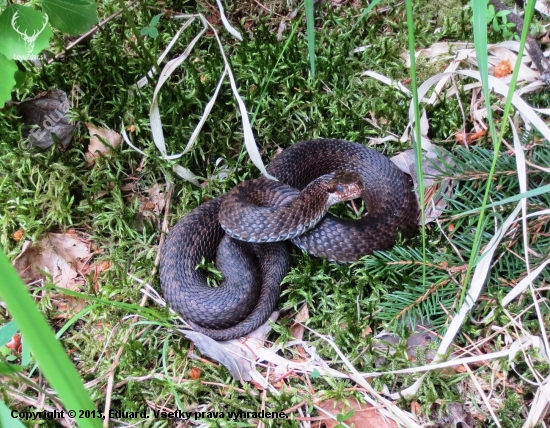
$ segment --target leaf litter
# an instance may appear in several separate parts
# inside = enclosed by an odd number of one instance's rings
[[[85,158],[89,167],[93,166],[98,158],[103,155],[107,155],[112,149],[116,149],[120,146],[122,137],[119,133],[110,129],[101,127],[96,127],[89,123],[85,123],[90,135],[90,140],[88,148],[85,154]]]
[[[23,245],[21,253],[14,259],[13,264],[21,278],[28,283],[45,281],[47,275],[51,275],[53,283],[59,288],[74,291],[80,291],[87,283],[87,274],[91,276],[96,291],[98,287],[98,278],[102,271],[110,267],[109,262],[101,261],[90,263],[91,259],[97,252],[89,235],[70,229],[63,233],[45,233],[40,240],[34,243],[28,240]],[[84,304],[83,300],[60,293],[52,294],[52,300],[59,312],[57,318],[68,318],[73,314],[81,310]]]
[[[486,110],[482,108],[481,77],[477,71],[457,69],[461,65],[477,68],[474,46],[464,43],[441,42],[416,52],[416,57],[425,56],[432,61],[451,60],[444,73],[431,77],[420,86],[418,95],[426,104],[435,104],[444,90],[446,98],[455,95],[459,92],[453,76],[474,78],[478,83],[469,83],[462,86],[463,91],[472,91],[471,115],[470,119],[475,126],[474,132],[459,130],[455,135],[459,143],[467,146],[484,135],[488,127],[485,122]],[[491,262],[498,244],[513,223],[521,210],[526,253],[525,260],[529,261],[526,220],[526,199],[524,199],[496,232],[493,238],[482,254],[476,268],[465,300],[457,315],[453,318],[440,345],[433,363],[432,368],[441,368],[441,357],[447,353],[454,339],[480,295],[491,267]],[[523,148],[519,140],[517,127],[521,117],[526,128],[534,127],[548,140],[550,136],[550,130],[544,121],[540,119],[536,111],[521,99],[520,95],[538,90],[545,84],[539,80],[540,73],[531,62],[528,55],[524,54],[521,61],[518,83],[520,87],[512,97],[512,103],[516,109],[517,116],[510,124],[514,137],[514,148],[516,155],[518,176],[522,193],[527,191],[525,176],[526,160],[523,153]],[[489,46],[490,71],[495,76],[489,76],[489,88],[503,96],[507,96],[510,77],[509,65],[515,64],[520,42],[504,42],[499,44]],[[497,353],[501,357],[507,355],[511,362],[516,353],[514,348],[521,347],[521,352],[527,357],[527,348],[536,349],[545,361],[550,362],[547,356],[548,344],[543,322],[539,315],[539,320],[542,336],[529,339],[531,335],[526,332],[517,336],[507,352]],[[550,404],[548,383],[549,375],[540,385],[524,427],[532,426],[541,420]],[[533,279],[539,275],[550,261],[550,258],[537,268],[531,277],[529,265],[526,266],[528,275],[503,300],[502,304],[505,306],[530,288],[535,303],[534,307],[539,308],[533,286]],[[425,377],[423,374],[411,387],[403,389],[398,393],[388,394],[389,398],[396,399],[402,396],[409,397],[417,393]],[[478,378],[470,371],[471,378],[494,421],[500,426],[498,419],[487,397],[481,389]],[[427,141],[426,122],[421,123],[422,135],[422,146],[426,153],[431,153],[431,142]],[[414,125],[413,106],[411,102],[409,125],[400,141],[406,141],[410,138],[409,131]],[[400,87],[390,80],[371,72],[363,73],[400,89]],[[403,163],[413,169],[414,159],[410,156]],[[481,323],[488,323],[492,318],[493,310]],[[410,65],[408,52],[402,56]],[[433,86],[431,98],[424,97]],[[546,215],[546,209],[532,215]],[[471,426],[471,420],[465,421],[461,424]],[[496,354],[491,358],[488,353],[486,359],[498,358]],[[450,81],[450,89],[445,89]],[[427,113],[423,110],[423,120]],[[405,88],[404,93],[410,92]]]

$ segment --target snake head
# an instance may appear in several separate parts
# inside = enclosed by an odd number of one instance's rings
[[[364,187],[361,175],[355,172],[340,171],[335,173],[333,177],[327,183],[327,189],[329,196],[329,201],[330,205],[340,202],[355,199],[361,197]]]

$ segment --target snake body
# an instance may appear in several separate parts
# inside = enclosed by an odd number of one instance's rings
[[[399,233],[406,238],[415,232],[418,209],[410,178],[379,153],[360,144],[341,140],[317,139],[298,143],[285,150],[272,161],[266,170],[280,182],[263,178],[240,185],[233,191],[201,205],[179,221],[169,234],[161,253],[160,273],[162,289],[171,307],[193,325],[195,329],[217,340],[226,340],[246,335],[265,322],[275,307],[280,291],[280,284],[288,270],[288,251],[285,242],[269,242],[273,240],[291,239],[294,244],[312,254],[342,263],[357,261],[361,256],[392,247]],[[359,220],[340,219],[329,214],[320,220],[316,210],[304,224],[293,221],[302,215],[297,211],[310,208],[299,200],[308,192],[309,183],[336,171],[347,171],[353,176],[360,176],[363,187],[359,192],[369,212]],[[195,268],[204,260],[214,261],[225,277],[223,284],[216,288],[208,287],[204,270]],[[256,214],[251,210],[244,216],[236,208],[250,208],[251,203],[264,207],[264,214]],[[266,210],[276,217],[269,226],[255,224],[260,216],[264,216]],[[299,232],[279,229],[289,218]],[[232,238],[224,232],[224,228],[232,235],[263,243],[259,244],[246,242]],[[274,206],[287,206],[280,214]],[[317,225],[309,230],[317,220]]]

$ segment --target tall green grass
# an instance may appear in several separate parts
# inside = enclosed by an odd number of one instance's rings
[[[5,255],[0,252],[0,300],[4,301],[10,314],[20,330],[24,344],[29,346],[42,372],[63,403],[65,409],[74,411],[78,425],[84,428],[95,428],[103,426],[99,419],[78,416],[85,410],[91,411],[96,408],[84,386],[79,374],[60,343],[56,338],[50,326],[35,304],[26,287]],[[0,426],[7,427],[13,426],[14,420],[4,411],[0,411],[1,422]],[[17,376],[9,372],[9,366],[5,366],[2,375],[10,377]],[[20,368],[16,366],[12,370],[19,370]]]
[[[483,0],[473,0],[471,3],[473,11],[474,37],[475,48],[487,113],[487,120],[489,127],[490,135],[494,145],[494,152],[493,161],[486,184],[485,192],[479,215],[473,246],[470,253],[467,270],[465,275],[464,286],[469,283],[473,270],[477,263],[481,244],[481,237],[491,188],[494,184],[493,179],[495,172],[497,159],[499,155],[504,134],[508,125],[508,120],[512,104],[512,94],[515,92],[521,61],[516,61],[502,118],[501,127],[498,134],[494,123],[488,80],[489,72],[487,47],[488,43],[487,34],[487,2]],[[521,36],[518,58],[522,57],[534,10],[535,0],[526,2],[523,32]],[[461,294],[460,306],[463,302],[468,288],[464,287]]]

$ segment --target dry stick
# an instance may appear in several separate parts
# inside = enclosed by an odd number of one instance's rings
[[[284,19],[286,17],[281,15],[277,13],[272,11],[264,5],[257,0],[254,0],[254,2],[260,6],[262,8],[270,13],[274,14],[275,15]]]
[[[477,390],[486,406],[494,421],[497,427],[501,427],[497,416],[491,405],[490,401],[484,392],[475,375],[467,364],[464,364],[464,368],[468,373]]]
[[[542,81],[548,85],[550,85],[550,65],[548,61],[545,57],[541,49],[535,39],[529,34],[526,40],[526,48],[531,58],[541,75],[540,77]],[[496,12],[506,11],[510,13],[505,17],[516,26],[516,31],[520,36],[523,31],[523,19],[512,11],[504,4],[498,0],[490,0],[489,3],[494,6]]]
[[[109,426],[109,413],[111,405],[111,400],[114,383],[114,375],[115,369],[118,365],[125,346],[127,343],[134,329],[134,325],[139,319],[140,315],[135,315],[132,320],[134,324],[131,325],[122,341],[122,343],[114,359],[111,367],[106,390],[106,402],[104,410],[105,419],[103,425],[106,428]],[[166,184],[167,193],[165,210],[163,222],[162,231],[167,230],[169,211],[170,213],[171,200],[173,192],[173,187],[167,179]],[[158,250],[151,276],[154,277],[157,271],[157,268],[160,262],[160,252],[165,240],[165,236],[164,232],[161,236],[159,243]],[[144,294],[140,302],[141,307],[145,306],[148,299],[148,295]]]

